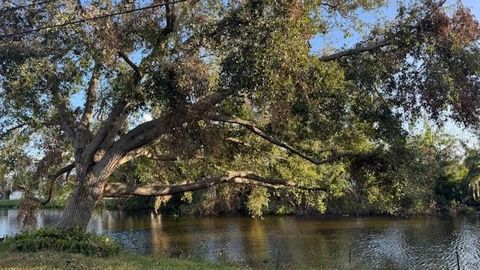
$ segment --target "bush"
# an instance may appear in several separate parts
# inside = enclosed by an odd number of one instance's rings
[[[460,214],[464,215],[471,214],[475,214],[475,209],[462,203],[458,201],[450,201],[447,209],[450,215],[458,215]]]
[[[105,256],[114,255],[118,253],[120,249],[119,245],[114,241],[105,236],[101,236],[91,233],[86,233],[76,230],[62,231],[52,228],[43,228],[43,229],[32,231],[28,231],[7,240],[6,245],[10,246],[19,251],[30,252],[34,252],[44,250],[48,250],[61,251],[73,253],[81,253],[90,256]]]

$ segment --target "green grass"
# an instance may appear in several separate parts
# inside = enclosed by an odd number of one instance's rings
[[[0,248],[0,269],[36,269],[40,270],[61,269],[113,269],[124,270],[131,269],[171,269],[175,270],[212,269],[224,270],[231,269],[241,269],[232,266],[222,265],[206,262],[202,262],[169,258],[164,257],[142,256],[121,252],[119,255],[106,257],[97,257],[87,256],[80,254],[74,254],[62,252],[45,251],[28,253],[7,251]]]
[[[197,261],[176,259],[172,258],[135,255],[126,251],[119,250],[118,245],[105,237],[92,234],[69,231],[59,231],[52,228],[45,228],[43,229],[25,232],[12,238],[7,238],[4,242],[0,242],[0,269],[98,269],[171,269],[239,269],[232,266]]]
[[[8,200],[2,199],[4,200],[0,200],[0,209],[8,209],[17,208],[20,202],[20,200]]]

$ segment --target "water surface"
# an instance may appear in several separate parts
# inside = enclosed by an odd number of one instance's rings
[[[356,218],[310,218],[288,217],[267,217],[261,220],[246,217],[202,218],[184,217],[178,218],[159,216],[148,213],[136,213],[117,211],[104,211],[95,215],[89,225],[89,230],[97,233],[106,234],[116,239],[126,248],[136,253],[188,258],[241,265],[257,269],[303,269],[457,269],[456,251],[458,253],[462,269],[480,269],[480,219],[469,217],[425,217],[403,218],[370,217]],[[16,218],[17,210],[0,210],[0,236],[14,234],[21,230]],[[38,217],[39,226],[52,225],[58,220],[61,212],[57,210],[43,210]]]

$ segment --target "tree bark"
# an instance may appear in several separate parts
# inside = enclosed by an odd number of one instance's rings
[[[73,192],[67,202],[57,227],[62,230],[77,229],[83,231],[85,231],[98,201],[102,198],[103,188],[103,183],[98,179],[92,179],[92,176],[83,178],[87,181],[77,180],[77,184]]]
[[[79,162],[83,159],[76,159],[76,185],[75,189],[70,196],[65,207],[57,227],[62,230],[77,229],[85,231],[97,203],[102,197],[105,184],[108,178],[119,165],[119,163],[122,158],[121,154],[110,152],[103,157],[100,161],[94,164],[89,161]]]
[[[171,195],[191,191],[199,190],[222,184],[243,184],[267,187],[275,189],[282,188],[292,188],[309,191],[325,192],[327,191],[324,187],[306,186],[284,179],[266,177],[260,176],[250,172],[236,171],[232,171],[220,176],[202,177],[194,182],[175,185],[167,185],[159,183],[155,183],[140,185],[129,185],[122,183],[108,183],[104,186],[103,197],[114,197],[129,196],[133,195],[138,196],[160,196]]]

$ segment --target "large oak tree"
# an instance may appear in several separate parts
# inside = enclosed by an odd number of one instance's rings
[[[98,0],[87,3],[72,0],[13,8],[6,4],[0,19],[0,58],[2,147],[16,145],[11,141],[21,138],[28,142],[40,142],[20,145],[44,157],[33,176],[37,180],[48,179],[52,184],[62,174],[75,170],[75,188],[66,205],[58,226],[63,229],[86,228],[96,204],[102,197],[134,195],[148,196],[165,195],[205,188],[223,183],[244,184],[272,188],[289,187],[307,192],[318,191],[331,192],[330,186],[345,170],[323,166],[343,160],[365,157],[373,151],[394,145],[402,134],[400,111],[415,116],[419,110],[428,110],[435,118],[447,111],[457,120],[476,127],[479,115],[478,64],[478,24],[466,8],[458,6],[453,10],[444,9],[444,1],[424,1],[400,7],[398,17],[386,26],[376,27],[357,45],[344,51],[311,53],[310,41],[313,37],[337,30],[336,19],[354,20],[358,11],[378,8],[383,1],[354,0],[296,1],[269,0],[221,1],[210,0],[160,1],[151,2]],[[175,170],[175,162],[180,161],[197,174],[178,174],[186,183],[166,181],[141,185],[108,182],[111,175],[121,166],[142,155],[161,161],[158,170]]]

